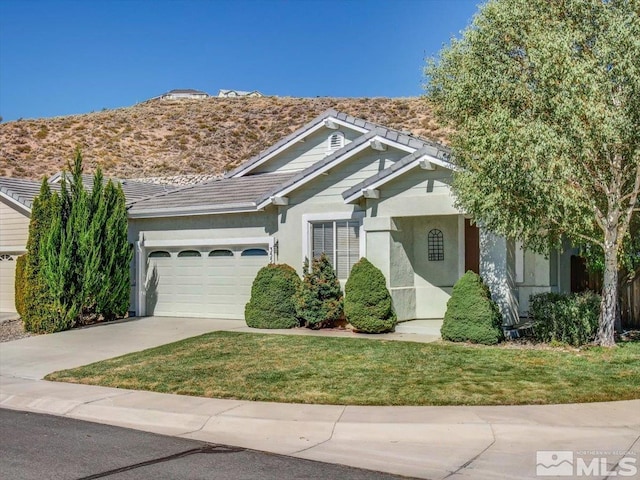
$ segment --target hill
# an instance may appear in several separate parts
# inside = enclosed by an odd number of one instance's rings
[[[381,98],[300,98],[274,97],[252,98],[213,98],[201,100],[152,100],[130,107],[78,115],[40,119],[21,120],[0,124],[0,175],[36,179],[62,170],[78,145],[82,148],[85,166],[89,172],[101,165],[106,175],[124,178],[194,174],[218,174],[239,164],[303,125],[328,108],[333,108],[363,119],[413,133],[433,140],[444,141],[446,132],[436,124],[424,99],[416,98],[395,99]]]

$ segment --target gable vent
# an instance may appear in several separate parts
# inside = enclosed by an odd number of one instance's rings
[[[344,146],[344,140],[345,140],[343,132],[335,132],[328,137],[328,152],[333,152],[340,149]]]

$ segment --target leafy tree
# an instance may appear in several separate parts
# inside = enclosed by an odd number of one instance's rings
[[[509,237],[522,239],[528,248],[543,253],[560,246],[564,237],[576,244],[601,249],[603,265],[603,288],[597,342],[602,345],[614,345],[614,327],[618,317],[618,279],[620,265],[630,253],[629,226],[639,214],[640,166],[640,2],[628,0],[566,0],[562,1],[492,0],[485,4],[462,35],[442,51],[439,59],[430,60],[426,68],[428,96],[433,103],[437,117],[451,126],[454,161],[460,168],[454,179],[454,189],[461,207],[487,229]]]
[[[333,268],[325,253],[313,259],[310,266],[307,258],[304,263],[303,268],[304,274],[296,295],[296,311],[298,316],[307,328],[316,329],[330,327],[343,316],[343,297],[339,281]]]

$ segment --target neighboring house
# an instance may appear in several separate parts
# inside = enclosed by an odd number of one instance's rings
[[[217,96],[226,98],[239,97],[263,97],[263,94],[256,90],[252,91],[229,90],[225,89],[220,89]]]
[[[168,100],[191,99],[203,99],[211,96],[206,92],[192,89],[175,89],[161,95],[160,94],[160,99]]]
[[[0,177],[0,312],[15,312],[15,299],[14,295],[15,275],[15,260],[26,251],[26,246],[28,238],[29,220],[34,199],[39,193],[41,182],[23,179]],[[128,202],[140,199],[166,191],[166,186],[126,181],[122,179],[121,183]],[[52,190],[58,191],[61,174],[55,174],[49,181]],[[92,176],[83,176],[84,184],[90,187],[92,183]]]
[[[341,281],[345,282],[354,263],[364,255],[382,271],[387,279],[399,320],[434,319],[435,324],[442,318],[454,284],[467,269],[482,273],[504,315],[506,324],[513,324],[527,310],[530,293],[570,289],[569,253],[551,255],[549,259],[522,250],[518,244],[479,230],[456,206],[450,187],[452,167],[447,147],[402,132],[329,110],[220,179],[131,202],[129,210],[130,241],[136,244],[135,275],[131,307],[140,315],[191,316],[241,319],[257,269],[270,262],[287,263],[300,271],[305,258],[327,253]]]

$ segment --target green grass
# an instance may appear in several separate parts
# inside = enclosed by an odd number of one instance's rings
[[[591,348],[580,350],[552,350],[470,346],[443,343],[427,344],[393,341],[305,336],[270,335],[232,332],[215,332],[174,343],[77,368],[50,374],[46,378],[51,380],[208,397],[302,403],[369,405],[472,405],[539,404],[604,401],[640,398],[640,342],[626,342],[613,349]]]

